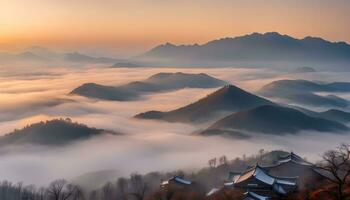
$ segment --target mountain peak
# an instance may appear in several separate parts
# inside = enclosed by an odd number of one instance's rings
[[[201,122],[208,121],[212,120],[214,116],[220,115],[220,116],[237,111],[245,109],[253,108],[262,105],[274,105],[274,103],[268,100],[255,95],[245,91],[233,85],[227,85],[223,87],[203,98],[193,103],[175,110],[167,112],[163,112],[155,111],[142,113],[135,116],[136,118],[151,119],[159,119],[172,122]]]
[[[212,94],[212,95],[216,96],[227,95],[229,98],[233,96],[244,94],[249,94],[249,93],[238,87],[231,84],[227,84],[229,85],[226,85],[221,88]]]
[[[166,43],[161,46],[166,47],[175,47],[177,46],[169,42]]]
[[[262,35],[267,36],[271,36],[276,37],[285,36],[287,35],[283,35],[277,32],[267,32]]]

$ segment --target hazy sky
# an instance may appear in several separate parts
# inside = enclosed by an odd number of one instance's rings
[[[319,36],[336,41],[342,40],[350,43],[350,28],[349,24],[350,18],[350,1],[344,0],[214,0],[96,0],[0,0],[0,47],[5,48],[22,47],[26,45],[41,45],[58,48],[97,48],[135,50],[144,50],[157,44],[169,41],[176,44],[185,43],[202,43],[212,39],[240,35],[255,32],[263,32],[276,31],[298,37],[303,37],[307,35]]]

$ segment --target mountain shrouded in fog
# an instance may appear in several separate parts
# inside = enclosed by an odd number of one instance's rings
[[[177,72],[178,73],[161,73],[155,74],[146,79],[142,81],[137,81],[131,82],[127,84],[119,86],[106,86],[93,83],[88,83],[84,84],[73,90],[70,94],[78,95],[88,97],[107,100],[126,101],[139,99],[144,93],[149,93],[162,92],[176,90],[186,88],[213,88],[222,86],[228,83],[227,82],[220,80],[203,73],[197,74],[193,74]]]
[[[168,121],[173,122],[198,122],[207,121],[211,119],[217,115],[221,115],[224,113],[231,113],[233,112],[251,108],[262,105],[274,105],[274,103],[268,100],[255,95],[245,91],[233,85],[225,86],[211,94],[193,103],[178,109],[166,112],[155,111],[151,111],[139,114],[135,116],[136,118],[147,119],[156,119]]]
[[[318,92],[325,92],[329,93],[340,92],[350,92],[350,82],[341,82],[323,83],[298,79],[300,80],[280,80],[272,82],[264,86],[259,90],[259,94],[268,97],[273,97],[283,99],[290,103],[296,103],[304,105],[318,106],[335,107],[345,107],[349,106],[349,102],[345,99],[332,94],[325,95],[315,94]]]
[[[216,122],[200,134],[205,135],[231,133],[236,134],[237,131],[246,131],[282,135],[289,133],[296,133],[303,130],[325,132],[336,131],[345,131],[349,128],[340,123],[325,119],[308,116],[302,112],[292,108],[277,106],[265,105],[235,113],[224,118]]]
[[[15,63],[19,62],[28,63],[34,62],[43,64],[54,63],[65,63],[86,64],[93,64],[114,63],[119,61],[118,59],[106,57],[98,57],[92,56],[77,52],[58,52],[39,46],[31,46],[21,51],[16,53],[10,52],[0,52],[0,63]]]
[[[12,132],[0,137],[0,146],[11,145],[33,144],[46,145],[66,145],[71,142],[79,140],[91,138],[91,137],[106,134],[120,134],[115,132],[101,129],[92,128],[87,126],[83,124],[73,122],[69,119],[55,119],[50,121],[35,123],[27,126],[21,129],[17,129]]]

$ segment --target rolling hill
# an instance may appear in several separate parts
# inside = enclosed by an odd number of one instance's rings
[[[17,129],[12,132],[0,137],[0,146],[3,147],[9,145],[19,145],[26,144],[54,146],[65,145],[75,141],[91,138],[91,137],[106,134],[111,134],[115,135],[121,133],[118,133],[101,129],[92,128],[82,124],[72,122],[70,119],[55,119],[50,121],[35,123],[27,126],[21,129]]]
[[[280,80],[274,81],[266,85],[261,88],[260,92],[268,93],[285,92],[289,91],[302,92],[350,92],[350,82],[340,82],[324,83],[312,81],[298,79],[296,80]]]
[[[203,73],[197,74],[191,74],[178,72],[176,73],[159,73],[152,76],[142,81],[136,81],[123,85],[114,87],[112,86],[106,86],[93,83],[87,83],[73,90],[70,94],[73,94],[88,97],[107,100],[127,101],[132,100],[138,99],[145,93],[163,92],[168,91],[176,90],[186,88],[213,88],[222,86],[227,84],[226,82],[215,78]]]
[[[135,93],[131,91],[126,90],[111,86],[107,86],[94,83],[86,83],[76,88],[68,94],[73,95],[77,95],[86,97],[106,100],[125,101],[135,100],[139,98],[139,96]]]
[[[331,109],[326,111],[321,112],[317,112],[305,109],[298,107],[296,107],[296,109],[308,115],[313,117],[322,118],[330,120],[335,121],[342,123],[346,123],[345,124],[350,122],[350,113],[348,112],[343,111],[335,109]]]
[[[136,118],[145,119],[154,119],[163,120],[171,122],[183,122],[187,123],[196,122],[202,122],[211,120],[215,117],[221,116],[230,113],[242,110],[251,108],[262,105],[274,105],[274,103],[270,101],[245,91],[235,86],[232,85],[228,85],[223,87],[211,94],[193,103],[178,109],[167,112],[153,111],[142,113],[135,116]]]
[[[279,80],[270,83],[262,87],[258,92],[260,94],[266,97],[273,97],[283,99],[290,103],[294,103],[315,106],[343,107],[349,106],[349,102],[345,99],[342,98],[335,95],[319,95],[314,93],[319,92],[329,92],[327,93],[336,92],[350,92],[350,83],[344,82],[322,83],[304,80]]]
[[[260,133],[280,135],[289,134],[293,134],[303,130],[323,132],[339,132],[348,130],[348,127],[340,123],[325,119],[308,116],[302,112],[292,108],[283,107],[279,106],[266,105],[242,111],[232,114],[216,122],[207,129],[200,133],[202,135],[226,133],[232,131],[233,134],[237,134],[237,132],[244,131]]]

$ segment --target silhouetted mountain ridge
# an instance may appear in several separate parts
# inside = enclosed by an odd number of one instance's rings
[[[100,99],[109,100],[126,101],[139,99],[144,93],[160,92],[169,91],[186,88],[213,88],[222,86],[228,83],[227,82],[215,78],[203,73],[197,74],[190,74],[178,72],[176,73],[160,73],[153,75],[146,79],[142,81],[135,81],[124,85],[118,86],[106,86],[93,83],[88,83],[84,84],[73,90],[70,94],[73,94]]]
[[[83,124],[77,123],[72,122],[69,118],[65,119],[56,119],[44,122],[35,123],[27,126],[21,129],[17,129],[12,132],[0,137],[0,146],[11,145],[31,144],[50,145],[65,145],[71,142],[89,138],[95,136],[106,134],[120,134],[115,132],[101,129],[91,128]]]
[[[343,62],[350,63],[350,45],[344,42],[332,42],[316,37],[306,37],[302,39],[297,39],[287,35],[282,35],[276,32],[269,32],[264,34],[258,33],[254,33],[247,35],[231,38],[225,38],[211,41],[202,45],[174,45],[169,43],[157,46],[145,53],[142,57],[146,59],[159,59],[159,61],[165,60],[171,63],[186,63],[190,64],[201,63],[211,63],[210,61],[224,62],[229,61],[236,61],[233,63],[247,62],[252,64],[273,62],[302,63],[307,64],[311,63],[330,62],[334,64]]]
[[[279,80],[268,84],[264,86],[260,89],[258,93],[264,96],[269,97],[281,98],[289,102],[294,103],[316,106],[344,107],[349,106],[349,102],[345,99],[342,98],[335,95],[320,95],[315,92],[350,92],[350,82],[342,82],[324,83],[305,80]]]
[[[24,50],[18,53],[0,53],[0,58],[2,62],[56,62],[60,62],[83,63],[114,63],[120,60],[112,58],[104,57],[97,57],[84,54],[76,52],[62,53],[56,52],[46,48],[39,46],[33,46],[24,49]]]
[[[349,128],[342,124],[337,122],[325,119],[308,116],[302,112],[292,108],[270,105],[266,105],[242,111],[232,114],[216,122],[206,130],[199,134],[206,135],[213,133],[219,134],[222,133],[226,133],[232,131],[234,135],[239,131],[245,131],[259,133],[274,134],[281,135],[289,133],[292,134],[305,130],[311,131],[328,132],[339,132],[348,130]]]
[[[76,88],[72,91],[71,90],[70,95],[78,95],[90,98],[93,98],[106,100],[125,101],[129,101],[138,99],[139,97],[136,93],[123,89],[117,88],[119,87],[107,86],[94,83],[86,83]]]
[[[268,100],[255,95],[245,91],[235,86],[231,85],[228,85],[223,87],[211,94],[193,103],[175,110],[169,111],[170,112],[151,111],[139,114],[135,116],[136,118],[149,119],[156,119],[168,121],[173,122],[200,122],[209,120],[217,115],[221,115],[225,113],[231,113],[233,112],[251,108],[262,105],[274,105],[274,103]]]

